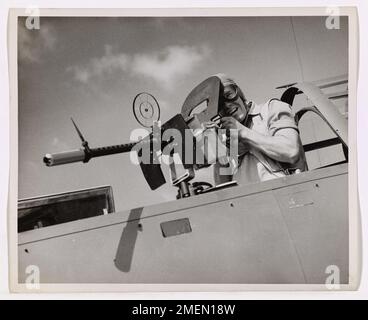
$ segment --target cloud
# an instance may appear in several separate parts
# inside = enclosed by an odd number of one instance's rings
[[[68,150],[72,149],[68,144],[60,140],[58,137],[54,137],[51,141],[51,146],[52,150],[58,150],[58,153],[61,150]]]
[[[127,72],[133,76],[149,78],[155,81],[166,89],[170,89],[175,81],[181,77],[191,73],[197,67],[199,63],[205,60],[211,54],[210,49],[206,46],[168,46],[159,51],[155,51],[150,53],[129,55],[124,53],[112,54],[112,46],[105,46],[105,54],[101,57],[97,58],[93,58],[84,66],[72,66],[66,70],[74,72],[74,79],[84,84],[88,83],[91,79],[100,77],[106,74],[110,74],[114,72]]]
[[[41,57],[43,53],[52,51],[56,48],[57,39],[55,30],[51,26],[41,23],[40,29],[34,29],[30,30],[26,28],[24,24],[20,23],[18,31],[18,47],[19,59],[23,61],[28,62],[38,63],[42,61]]]
[[[82,83],[88,83],[89,80],[94,77],[98,77],[104,74],[110,74],[116,71],[126,71],[128,67],[129,60],[130,60],[129,56],[123,53],[119,54],[112,54],[112,47],[106,44],[105,49],[105,53],[102,57],[96,58],[92,58],[87,65],[83,67],[79,66],[73,66],[66,69],[69,71],[73,71],[75,80],[76,80]]]
[[[56,39],[56,34],[55,30],[51,27],[46,25],[42,25],[40,28],[40,37],[43,43],[44,48],[48,49],[49,50],[54,50],[55,48],[57,37]]]
[[[205,46],[198,47],[182,46],[168,46],[161,51],[148,54],[139,54],[135,56],[132,65],[132,71],[136,74],[151,78],[167,88],[171,88],[176,79],[180,77],[191,73],[197,65],[209,56],[210,52],[209,48]]]

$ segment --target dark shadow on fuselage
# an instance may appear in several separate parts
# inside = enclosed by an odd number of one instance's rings
[[[142,212],[143,212],[143,207],[139,207],[131,210],[126,225],[123,230],[121,236],[115,258],[114,262],[116,267],[123,272],[129,272],[131,268],[132,258],[133,260],[134,250],[139,230],[139,224]]]

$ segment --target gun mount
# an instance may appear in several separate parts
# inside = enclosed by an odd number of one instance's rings
[[[44,163],[48,166],[53,166],[79,162],[88,163],[92,158],[136,151],[139,159],[142,172],[151,189],[154,190],[166,183],[158,158],[162,151],[171,144],[171,150],[168,156],[173,157],[178,145],[184,146],[187,141],[193,142],[190,152],[191,156],[187,156],[184,149],[179,150],[180,159],[185,171],[182,175],[178,175],[175,161],[170,161],[170,169],[172,185],[179,188],[178,198],[187,197],[200,193],[207,192],[234,185],[236,182],[227,183],[216,187],[204,182],[189,183],[195,176],[194,171],[208,166],[216,162],[218,154],[226,157],[227,148],[216,139],[211,142],[202,134],[208,130],[214,130],[213,126],[207,129],[206,123],[214,123],[220,119],[219,107],[222,95],[220,94],[223,89],[220,78],[213,76],[202,82],[192,90],[182,106],[181,113],[176,115],[166,122],[155,132],[155,125],[160,116],[160,111],[157,100],[151,95],[147,93],[142,93],[136,96],[133,102],[133,111],[136,119],[141,125],[152,128],[152,133],[140,140],[118,145],[91,148],[72,118],[73,124],[82,142],[82,147],[78,150],[74,150],[53,154],[46,154],[43,159]],[[173,136],[163,134],[168,130],[176,130],[180,133],[181,141],[173,141]],[[200,112],[196,113],[196,108],[206,102],[208,106]],[[142,160],[143,154],[149,149],[149,160]],[[140,102],[141,95],[145,95],[146,99]],[[157,113],[156,120],[150,119]],[[222,137],[224,141],[227,137]]]

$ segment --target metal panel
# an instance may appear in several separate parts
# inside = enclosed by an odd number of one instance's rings
[[[348,241],[347,178],[346,165],[319,170],[255,185],[222,190],[206,195],[181,200],[166,204],[134,209],[129,212],[91,218],[86,220],[27,232],[21,235],[19,243],[19,282],[25,282],[25,268],[30,264],[40,266],[41,283],[324,283],[327,264],[338,264],[341,270],[341,279],[345,281],[348,270],[348,258],[347,251]],[[166,238],[162,237],[161,223],[184,218],[190,219],[192,232]],[[317,177],[321,177],[318,181],[318,193],[311,182]],[[290,198],[295,195],[295,207],[290,207]],[[340,198],[334,206],[329,202],[336,197]]]
[[[184,218],[182,219],[172,220],[164,222],[160,224],[161,226],[162,233],[164,237],[176,236],[181,234],[188,233],[192,232],[192,230],[189,219],[188,218]]]
[[[347,199],[348,189],[348,175],[341,175],[327,179],[323,179],[299,185],[276,190],[274,192],[280,206],[291,237],[297,251],[308,284],[309,283],[324,283],[326,276],[325,270],[328,266],[335,265],[340,269],[340,284],[347,284],[349,275],[348,268],[349,246],[349,238],[348,203]]]

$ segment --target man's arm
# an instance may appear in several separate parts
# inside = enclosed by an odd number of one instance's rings
[[[302,147],[300,141],[298,129],[292,113],[290,105],[276,99],[269,102],[267,113],[268,118],[266,120],[269,134],[265,135],[250,129],[244,126],[233,118],[231,117],[226,117],[221,120],[223,127],[229,129],[234,129],[238,130],[239,137],[239,141],[256,149],[271,158],[277,161],[293,164],[297,162],[302,151]]]
[[[223,126],[229,129],[235,129],[235,125],[239,130],[239,141],[253,147],[269,157],[277,161],[293,164],[299,160],[300,152],[299,136],[298,131],[292,128],[285,128],[277,130],[273,136],[268,136],[261,134],[242,125],[233,118],[223,119]],[[231,175],[220,175],[221,166],[218,162],[214,166],[214,179],[216,185],[233,180]]]
[[[292,164],[296,163],[299,159],[300,151],[299,134],[295,129],[291,128],[284,128],[277,131],[274,136],[267,136],[259,133],[243,126],[239,131],[239,136],[241,141],[250,145],[276,161],[284,162]]]

